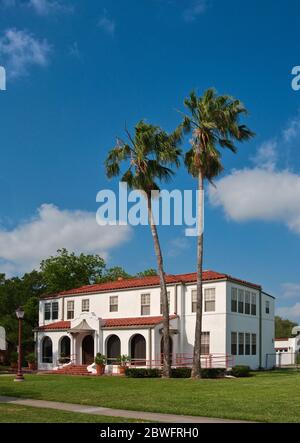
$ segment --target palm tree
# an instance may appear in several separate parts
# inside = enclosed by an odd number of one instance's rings
[[[170,134],[164,131],[159,127],[140,121],[135,127],[135,133],[133,137],[127,130],[128,142],[126,143],[120,139],[117,139],[117,144],[109,153],[105,163],[108,178],[119,176],[121,172],[120,167],[122,162],[126,162],[126,170],[121,179],[122,182],[126,182],[129,188],[141,191],[145,196],[147,201],[148,217],[154,244],[160,284],[162,302],[163,320],[163,377],[170,377],[171,373],[170,356],[169,313],[169,309],[162,253],[158,236],[157,228],[154,219],[152,209],[152,191],[159,191],[159,182],[167,182],[172,178],[173,172],[171,168],[174,165],[179,167],[179,159],[181,152],[178,146],[181,140],[181,128],[177,129],[174,133]]]
[[[209,89],[199,98],[194,91],[190,95],[184,102],[188,112],[184,117],[182,127],[185,133],[192,133],[191,143],[192,147],[185,155],[185,164],[189,173],[194,177],[198,179],[198,225],[197,248],[197,301],[195,335],[192,374],[193,378],[201,378],[201,349],[203,297],[202,292],[203,248],[203,216],[205,179],[212,184],[214,178],[218,176],[223,170],[223,166],[221,160],[221,151],[217,148],[227,148],[234,153],[238,150],[235,145],[236,141],[240,142],[248,140],[255,135],[244,125],[239,123],[240,116],[247,113],[247,111],[240,101],[226,95],[218,96],[214,89]]]

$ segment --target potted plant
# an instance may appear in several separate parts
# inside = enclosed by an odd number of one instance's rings
[[[103,375],[105,371],[106,357],[100,353],[97,353],[96,358],[95,356],[95,361],[97,373],[97,375]]]
[[[18,365],[18,352],[12,352],[10,355],[10,361],[11,369],[17,369]]]
[[[28,364],[29,369],[32,370],[36,370],[36,363],[37,361],[35,353],[31,353],[27,355],[26,360]]]
[[[124,376],[126,368],[127,367],[130,360],[130,358],[126,355],[120,355],[117,361],[119,366],[119,374]]]

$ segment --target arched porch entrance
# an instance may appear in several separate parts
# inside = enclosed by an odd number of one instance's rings
[[[130,344],[130,351],[131,363],[132,365],[141,366],[145,366],[146,364],[146,341],[144,337],[140,334],[137,334],[132,337]]]
[[[117,360],[119,357],[121,353],[121,343],[119,338],[117,335],[113,335],[108,338],[106,346],[106,352],[107,360],[108,364],[116,364]]]

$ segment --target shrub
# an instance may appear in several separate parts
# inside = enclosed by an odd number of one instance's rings
[[[217,378],[222,377],[225,375],[226,369],[224,368],[205,368],[201,369],[201,374],[202,378],[213,379]]]
[[[191,368],[187,368],[183,367],[181,368],[173,368],[171,373],[171,377],[174,378],[190,378],[191,376]]]
[[[135,368],[126,368],[125,373],[126,377],[133,378],[157,378],[161,377],[161,372],[159,369],[155,369]]]
[[[248,366],[244,366],[240,365],[232,368],[232,375],[235,377],[250,377],[250,367]]]
[[[98,354],[96,355],[95,360],[94,359],[96,365],[101,365],[101,366],[106,364],[106,357],[100,353],[96,353]]]
[[[10,363],[17,363],[18,361],[18,352],[11,352],[10,357],[9,356]]]
[[[35,353],[29,353],[26,357],[26,361],[29,363],[33,364],[36,363],[37,360],[36,357]]]

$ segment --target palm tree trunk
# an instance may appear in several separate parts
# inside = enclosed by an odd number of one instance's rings
[[[203,229],[204,225],[203,220],[204,194],[204,182],[201,170],[198,177],[198,187],[199,191],[198,200],[198,230],[197,253],[197,304],[196,315],[195,338],[194,346],[193,363],[191,377],[194,378],[201,378],[201,356],[202,334],[202,325],[203,303],[202,283],[203,261]]]
[[[148,214],[149,222],[153,239],[155,252],[157,261],[158,272],[160,283],[162,303],[163,325],[163,367],[162,376],[168,379],[171,375],[170,354],[170,344],[169,321],[169,308],[165,278],[163,266],[163,261],[161,249],[156,226],[155,222],[153,218],[152,208],[151,195],[148,195],[147,198],[148,210]]]

